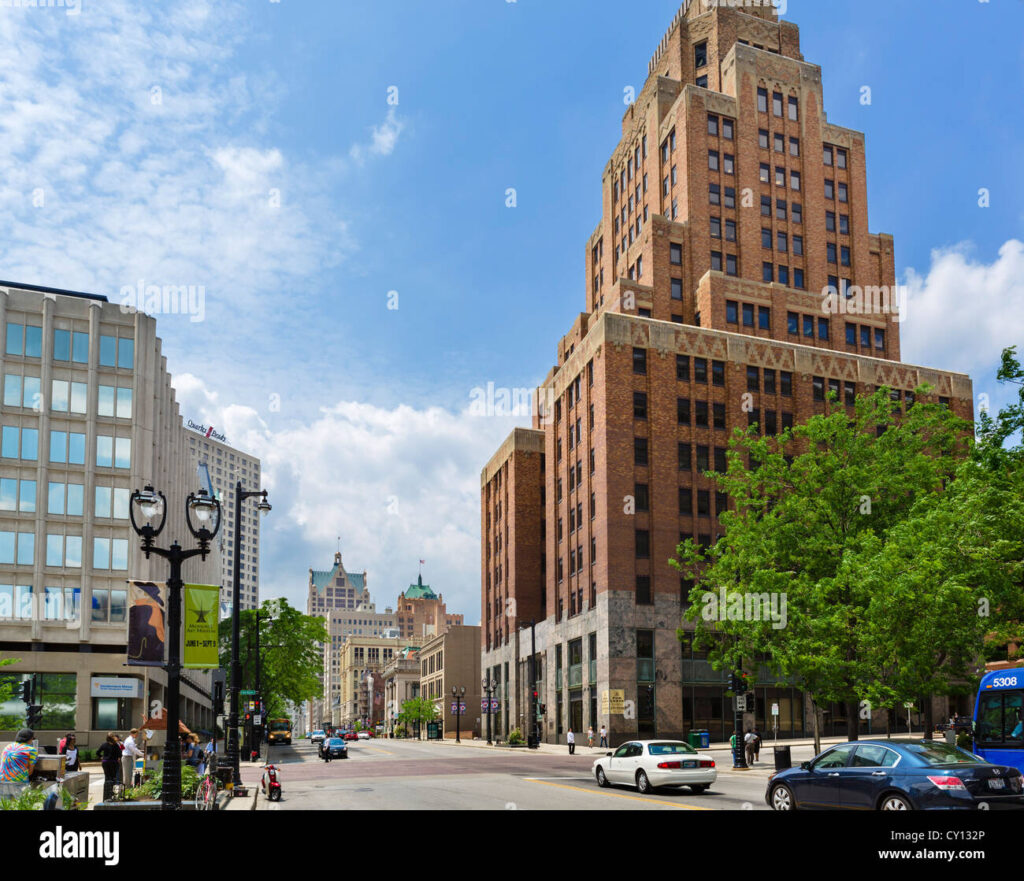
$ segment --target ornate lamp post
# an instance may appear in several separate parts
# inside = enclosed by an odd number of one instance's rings
[[[189,494],[185,507],[186,521],[189,531],[199,542],[199,548],[184,550],[176,541],[167,549],[155,546],[154,541],[164,528],[167,514],[165,495],[147,484],[142,492],[136,490],[132,495],[129,513],[133,529],[142,539],[142,549],[147,559],[154,554],[169,560],[171,572],[167,583],[168,591],[167,663],[164,668],[168,679],[165,706],[165,718],[167,725],[167,740],[164,752],[161,801],[164,810],[178,810],[181,806],[181,749],[179,741],[179,709],[181,666],[181,598],[183,586],[181,571],[184,560],[199,556],[204,560],[210,552],[210,543],[218,532],[221,524],[221,505],[204,490]],[[137,507],[145,522],[141,527],[134,516]],[[193,513],[199,523],[198,529],[192,524]],[[153,526],[151,522],[159,518],[159,525]]]
[[[488,745],[492,745],[492,697],[494,692],[498,687],[497,681],[486,677],[482,680],[482,684],[487,700],[487,708],[486,712],[487,718],[487,741]]]
[[[460,730],[462,699],[464,699],[466,690],[464,686],[460,687],[452,686],[452,695],[456,712],[457,725],[456,734],[456,743],[461,743]]]
[[[241,790],[238,735],[239,695],[241,688],[241,665],[239,656],[240,630],[241,508],[242,502],[249,498],[258,497],[262,498],[256,509],[264,516],[271,510],[266,491],[244,491],[240,481],[236,483],[235,496],[234,563],[232,617],[232,649],[230,675],[227,758],[232,768],[233,789],[236,793]]]

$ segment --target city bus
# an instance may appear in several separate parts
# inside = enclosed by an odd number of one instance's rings
[[[1024,667],[990,672],[985,675],[979,687],[973,722],[974,752],[991,763],[1015,767],[1024,772]]]
[[[290,745],[292,741],[292,726],[290,720],[286,718],[269,719],[268,726],[268,744],[283,744]]]

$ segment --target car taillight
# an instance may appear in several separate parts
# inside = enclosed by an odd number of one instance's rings
[[[954,790],[966,790],[966,787],[961,779],[955,776],[928,776],[928,780],[935,786],[940,789],[945,791]]]
[[[715,760],[701,760],[700,767],[705,768],[715,768]]]
[[[664,770],[681,769],[681,764],[678,760],[673,762],[663,762],[659,763],[657,767]]]

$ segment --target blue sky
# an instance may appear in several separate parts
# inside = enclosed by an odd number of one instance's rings
[[[204,321],[158,315],[158,326],[185,415],[226,429],[230,441],[261,456],[276,510],[264,523],[263,592],[303,603],[307,567],[326,568],[340,535],[347,566],[366,570],[379,607],[391,603],[426,557],[425,577],[471,622],[479,620],[479,471],[516,419],[468,415],[471,391],[478,386],[529,387],[541,380],[553,362],[556,342],[584,306],[584,244],[599,220],[601,172],[619,136],[624,88],[642,86],[649,58],[679,5],[675,0],[623,4],[597,0],[377,0],[373,2],[187,0],[174,4],[81,0],[81,9],[0,9],[0,134],[0,278],[118,295],[126,283],[193,284],[206,290]],[[829,3],[789,0],[785,17],[800,24],[805,58],[822,66],[829,120],[867,133],[871,229],[895,235],[898,276],[912,286],[912,313],[903,333],[906,361],[967,371],[996,407],[1008,395],[990,382],[1001,347],[1024,342],[1024,180],[1019,164],[1024,134],[1024,8],[1018,0]],[[990,190],[991,208],[978,207],[980,188]],[[509,187],[517,189],[517,208],[504,204]]]

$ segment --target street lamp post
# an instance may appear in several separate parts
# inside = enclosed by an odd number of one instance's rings
[[[456,734],[456,743],[461,743],[460,730],[462,699],[464,699],[466,690],[464,686],[460,687],[452,686],[452,693],[456,714],[457,723]]]
[[[497,681],[485,677],[482,681],[483,688],[486,695],[487,703],[487,741],[488,745],[492,745],[492,696],[498,685]]]
[[[204,561],[210,552],[210,543],[218,532],[221,524],[220,503],[202,490],[188,495],[185,506],[186,522],[189,530],[199,542],[199,548],[183,549],[176,541],[167,549],[155,546],[154,541],[164,528],[167,514],[165,495],[147,484],[143,491],[134,490],[129,507],[130,519],[134,530],[142,539],[142,549],[147,559],[154,554],[170,562],[170,576],[168,580],[167,664],[164,668],[167,673],[167,691],[165,705],[165,719],[167,726],[167,738],[164,753],[161,800],[163,810],[179,810],[181,806],[181,747],[179,743],[181,655],[181,596],[183,588],[181,573],[183,561],[199,555]],[[146,521],[140,526],[135,517],[136,507]],[[193,512],[200,524],[197,531],[192,522]],[[216,514],[212,530],[206,526]],[[158,518],[160,524],[154,527],[150,522]]]
[[[244,500],[255,497],[262,497],[257,509],[263,516],[271,510],[266,491],[244,491],[239,480],[235,489],[234,569],[233,576],[232,629],[232,646],[229,697],[230,697],[227,756],[232,769],[233,788],[236,792],[241,790],[238,735],[239,695],[241,687],[241,665],[239,655],[240,627],[241,505]]]

